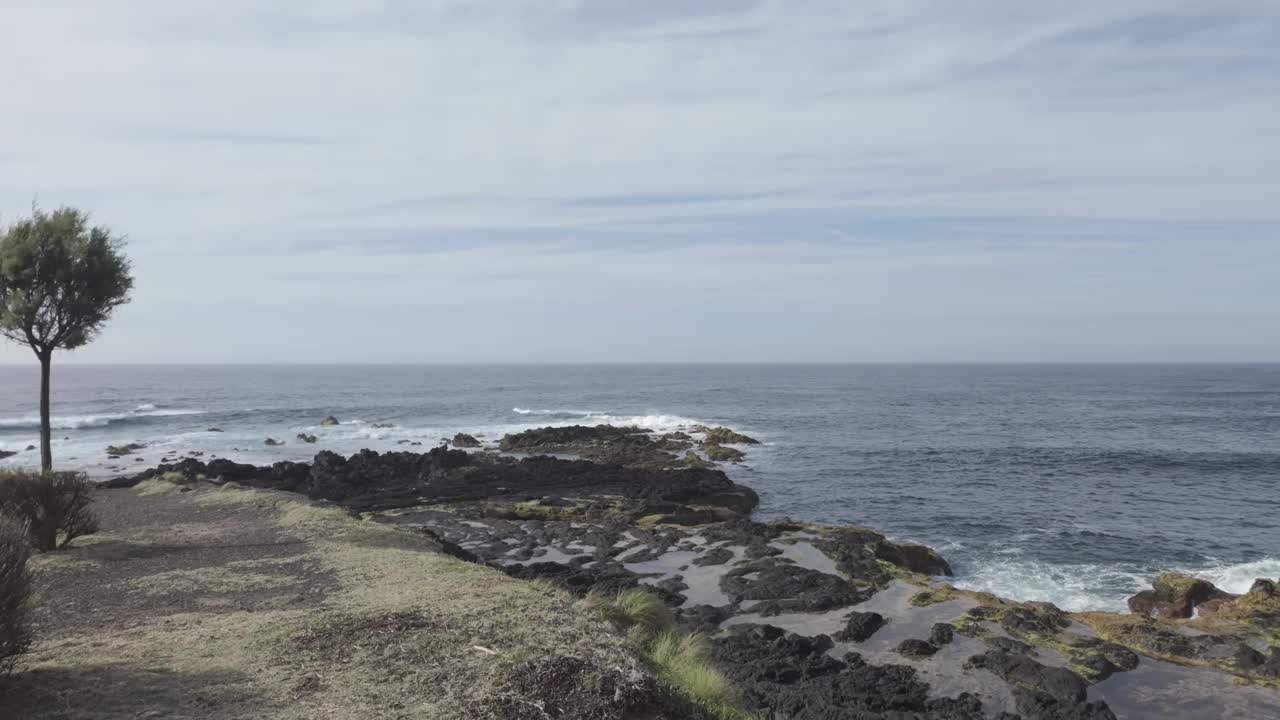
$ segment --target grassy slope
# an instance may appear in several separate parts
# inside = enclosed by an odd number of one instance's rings
[[[58,604],[57,590],[81,573],[116,602],[108,608],[95,607],[94,594],[60,612],[92,613],[88,625],[76,624],[42,641],[0,698],[0,716],[33,718],[427,718],[540,717],[547,702],[600,687],[640,687],[649,677],[609,624],[561,592],[541,584],[516,581],[496,571],[432,552],[426,539],[298,501],[295,496],[234,488],[181,492],[159,480],[139,489],[129,502],[206,510],[163,526],[106,528],[106,533],[69,550],[39,559],[38,571],[45,575],[42,605]],[[250,546],[235,555],[237,532],[227,518],[272,524],[279,538],[269,546],[288,550],[264,558]],[[197,556],[202,546],[220,551],[219,562],[156,570],[155,557],[177,555],[139,551],[149,547],[175,549]],[[549,676],[567,658],[573,660],[575,687],[530,688],[527,677]],[[136,607],[155,607],[139,617]]]

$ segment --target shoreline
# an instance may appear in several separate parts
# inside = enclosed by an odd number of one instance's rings
[[[1147,561],[1140,565],[1086,563],[1079,566],[1037,563],[1034,556],[1009,555],[1010,564],[1006,566],[1000,555],[987,554],[966,558],[962,552],[962,561],[958,567],[964,574],[956,583],[977,591],[993,591],[1007,597],[1058,602],[1060,606],[1077,611],[1123,611],[1126,597],[1141,590],[1162,573],[1175,572],[1198,576],[1238,593],[1246,592],[1253,575],[1280,576],[1280,559],[1272,556],[1248,557],[1231,560],[1208,559],[1200,563]],[[105,482],[155,465],[157,451],[162,453],[161,460],[169,463],[189,456],[207,459],[219,457],[213,451],[184,448],[179,444],[144,448],[133,455],[146,457],[146,462],[126,467],[128,461],[138,458],[128,455],[121,457],[113,471],[102,470],[99,463],[89,465],[94,481]],[[428,437],[444,433],[423,433],[420,428],[389,428],[380,431],[381,423],[343,418],[341,430],[348,435],[354,430],[415,434],[422,440],[393,439],[399,435],[388,435],[375,445],[383,452],[406,450],[419,452],[429,446]],[[318,450],[332,445],[322,434],[319,444],[310,447],[294,437],[292,430],[280,437],[287,443],[285,456],[296,462],[308,462]],[[1062,584],[1053,579],[1055,575],[1067,575],[1068,583],[1075,579],[1074,572],[1081,578],[1117,578],[1086,583],[1074,591],[1082,597],[1074,603]],[[521,418],[556,420],[572,411],[526,410]],[[253,464],[278,461],[259,448],[237,461]],[[340,429],[320,427],[313,421],[311,425],[298,425],[303,433]],[[749,482],[752,475],[727,466],[730,475]],[[176,412],[151,405],[140,405],[135,410],[149,412]],[[770,517],[783,517],[770,507],[761,509]],[[942,547],[956,543],[952,536],[943,536]],[[517,422],[510,425],[528,429],[529,424]],[[498,438],[489,438],[484,444],[493,446]],[[352,452],[342,449],[344,443],[337,443],[339,452]],[[204,447],[197,440],[193,447]],[[596,413],[604,417],[613,417],[606,413]],[[1101,587],[1115,585],[1104,592]],[[682,418],[671,416],[673,422]]]
[[[321,451],[313,465],[284,462],[265,468],[190,459],[115,483],[218,483],[296,491],[350,508],[371,520],[427,534],[451,553],[522,579],[545,579],[579,596],[647,585],[660,595],[684,625],[754,653],[774,641],[758,633],[796,633],[776,637],[827,638],[836,648],[806,651],[829,657],[852,651],[874,668],[906,662],[937,689],[984,698],[985,707],[1045,719],[1043,684],[1067,679],[1052,668],[1069,669],[1073,691],[1052,702],[1067,703],[1088,717],[1108,718],[1100,699],[1124,708],[1128,696],[1190,671],[1192,680],[1219,677],[1280,684],[1280,653],[1266,654],[1268,640],[1280,627],[1280,606],[1275,617],[1236,614],[1233,598],[1219,603],[1217,619],[1157,619],[1103,612],[1066,613],[1047,603],[1017,602],[956,587],[938,579],[951,570],[939,554],[922,546],[898,545],[867,528],[749,520],[759,500],[750,489],[732,482],[698,453],[682,459],[661,443],[707,444],[705,437],[677,437],[605,426],[536,429],[504,438],[505,450],[527,451],[523,459],[437,448],[425,453],[361,453],[348,459]],[[871,614],[882,618],[866,637],[852,625]],[[749,662],[726,662],[731,676],[763,662],[759,657]],[[1190,644],[1178,641],[1185,629],[1205,639]],[[1242,629],[1255,634],[1261,644],[1239,640]],[[771,703],[763,689],[754,702]],[[1164,680],[1148,677],[1153,667]]]

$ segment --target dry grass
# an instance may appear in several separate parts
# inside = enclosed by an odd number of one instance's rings
[[[204,611],[169,614],[124,626],[106,626],[37,646],[22,680],[29,685],[31,720],[156,717],[231,720],[235,718],[361,720],[368,718],[506,718],[512,702],[520,704],[530,672],[540,669],[546,682],[573,684],[550,692],[567,692],[588,711],[592,694],[622,678],[643,678],[637,658],[608,624],[575,604],[575,599],[545,583],[521,582],[488,568],[431,551],[428,539],[374,522],[363,521],[338,508],[308,504],[292,494],[197,484],[192,491],[163,502],[191,502],[193,509],[240,503],[267,510],[282,533],[298,540],[288,556],[236,561],[213,566],[142,574],[103,591],[144,597],[175,596]],[[244,611],[234,597],[288,591],[301,571],[334,579],[308,609],[268,604]],[[161,547],[172,539],[123,532],[77,550],[81,562],[93,563],[110,553],[115,564],[135,560],[135,549]],[[227,543],[216,523],[182,522],[183,542]],[[171,492],[178,486],[162,477],[137,490],[144,499]],[[568,679],[545,670],[566,663],[581,671]],[[57,572],[75,572],[74,563]]]

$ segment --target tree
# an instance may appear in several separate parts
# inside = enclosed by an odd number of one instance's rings
[[[88,215],[76,209],[66,207],[50,212],[33,209],[32,217],[18,221],[0,234],[0,335],[31,348],[41,363],[41,461],[43,473],[52,471],[50,408],[50,371],[53,352],[58,349],[72,350],[92,341],[116,308],[128,301],[133,284],[129,262],[123,253],[123,239],[112,236],[107,227],[90,226]]]

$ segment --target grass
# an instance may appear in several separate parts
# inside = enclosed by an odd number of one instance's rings
[[[274,720],[393,718],[473,718],[480,720],[541,717],[533,709],[565,698],[561,718],[629,718],[616,699],[615,690],[642,701],[661,687],[664,697],[688,697],[711,709],[721,707],[724,680],[708,666],[697,665],[703,649],[693,639],[667,647],[655,665],[610,624],[549,583],[517,581],[493,569],[438,553],[425,537],[354,517],[340,508],[307,503],[289,493],[198,484],[178,496],[175,483],[160,477],[137,488],[137,503],[191,504],[179,521],[142,530],[114,528],[111,536],[70,550],[54,581],[79,572],[100,572],[119,579],[103,588],[119,607],[148,602],[160,609],[135,619],[111,622],[111,610],[96,610],[93,625],[39,644],[18,680],[30,720],[123,720],[154,712],[164,717],[222,720],[250,717]],[[172,542],[194,549],[207,544],[221,553],[243,541],[220,518],[271,525],[280,538],[268,547],[289,547],[285,556],[260,557],[252,544],[211,566],[155,571],[151,558],[162,557]],[[671,612],[636,595],[624,602],[626,618],[650,628],[645,648],[672,628]],[[709,712],[710,717],[735,720],[746,716]]]
[[[697,633],[685,634],[678,631],[672,612],[659,597],[643,587],[622,591],[616,598],[608,599],[598,595],[589,596],[585,603],[625,632],[630,644],[644,658],[659,680],[684,697],[713,720],[758,720],[757,716],[739,706],[728,682],[709,660],[709,646],[705,637]]]

